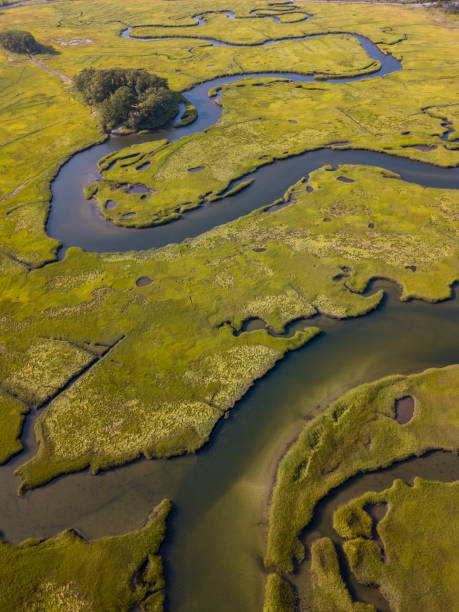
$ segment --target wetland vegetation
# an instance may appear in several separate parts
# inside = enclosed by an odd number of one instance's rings
[[[339,173],[322,168],[311,175],[308,192],[303,181],[292,187],[284,200],[291,203],[268,215],[263,209],[186,242],[150,252],[98,255],[70,248],[63,261],[23,275],[28,288],[27,301],[19,290],[18,263],[4,277],[4,290],[15,305],[15,314],[8,316],[4,327],[16,330],[0,354],[0,369],[8,391],[24,399],[45,382],[50,393],[38,400],[52,399],[35,424],[40,446],[37,456],[18,469],[25,487],[35,486],[61,473],[90,466],[94,471],[128,461],[138,456],[168,456],[198,449],[208,438],[215,423],[256,380],[287,352],[303,345],[320,331],[314,325],[289,337],[272,337],[264,329],[233,336],[232,329],[240,329],[245,320],[255,316],[280,333],[289,321],[319,313],[338,318],[355,317],[375,309],[382,298],[382,291],[362,295],[371,277],[393,277],[403,288],[402,299],[420,297],[433,302],[449,297],[456,274],[457,242],[454,229],[457,194],[452,190],[425,189],[401,181],[382,170],[358,167],[341,167]],[[50,358],[37,365],[32,347],[26,364],[38,379],[16,377],[27,366],[13,357],[15,351],[24,351],[33,337],[68,338],[75,358],[65,360],[69,370],[56,379],[50,360],[59,361],[59,351],[69,350],[61,340],[49,342]],[[75,378],[90,357],[86,351],[93,351],[91,366],[67,389],[63,381]],[[53,301],[54,307],[37,310],[40,299]],[[155,281],[140,288],[136,281],[144,275]],[[371,209],[362,195],[365,191],[372,196]],[[400,209],[399,197],[411,205]],[[353,182],[338,181],[339,176],[348,176]],[[417,240],[409,239],[416,227]],[[90,341],[92,329],[97,345]],[[43,285],[48,289],[41,299]],[[120,264],[125,275],[119,276]]]
[[[456,572],[458,538],[456,529],[446,529],[459,496],[459,482],[445,483],[433,482],[415,478],[413,483],[409,484],[397,479],[391,488],[380,493],[368,493],[338,510],[335,516],[335,529],[346,539],[344,550],[352,571],[361,582],[377,585],[393,610],[398,611],[413,611],[423,607],[433,610],[454,609],[457,603],[458,589],[454,576]]]
[[[58,612],[64,611],[81,612],[89,610],[103,610],[124,611],[136,606],[141,610],[153,612],[163,609],[164,593],[164,582],[162,560],[158,553],[165,534],[166,519],[170,509],[170,501],[164,500],[152,513],[144,527],[135,532],[116,537],[110,537],[89,541],[82,534],[70,529],[49,540],[30,539],[17,546],[13,546],[4,541],[0,541],[0,574],[1,602],[3,610],[22,610]]]
[[[454,21],[438,10],[375,5],[235,1],[229,5],[203,2],[64,0],[57,3],[34,3],[2,9],[0,69],[3,96],[0,108],[0,460],[5,471],[15,469],[22,494],[61,476],[88,468],[94,473],[142,458],[155,459],[196,452],[208,441],[215,426],[275,364],[319,336],[329,320],[351,320],[375,310],[384,302],[383,290],[371,290],[373,278],[388,278],[400,288],[400,300],[422,299],[433,304],[452,297],[458,277],[459,198],[457,188],[459,100],[456,93],[458,32]],[[457,365],[395,376],[352,389],[309,423],[280,463],[271,505],[266,557],[266,612],[291,610],[306,593],[312,609],[372,610],[372,604],[356,600],[332,541],[324,537],[313,542],[307,562],[299,536],[310,521],[319,500],[353,476],[437,448],[457,453]],[[0,603],[7,609],[163,609],[164,585],[159,550],[170,502],[163,502],[146,526],[128,534],[89,540],[72,531],[20,544],[0,544]],[[336,529],[346,541],[342,553],[356,580],[377,585],[393,610],[448,608],[457,596],[454,584],[445,576],[439,594],[432,591],[441,549],[452,568],[454,547],[440,533],[450,515],[456,487],[431,480],[366,494],[336,511]],[[81,149],[92,161],[81,177],[83,232],[90,234],[94,206],[102,232],[134,232],[140,243],[111,253],[83,251],[70,241],[60,253],[60,236],[52,232],[57,185]],[[276,162],[318,150],[372,151],[439,168],[434,188],[423,182],[421,164],[411,183],[386,168],[362,163],[326,165],[293,178],[284,194],[275,192]],[[198,229],[159,248],[142,248],[142,231],[167,222],[178,225],[195,214]],[[236,207],[242,193],[251,205],[222,225],[217,207]],[[370,504],[390,504],[387,514],[374,526],[367,511]],[[274,172],[270,187],[255,192],[259,167]],[[151,131],[117,140],[106,133],[122,124],[125,132]],[[299,590],[292,573],[300,563],[308,575]],[[216,210],[214,224],[199,226],[199,213]],[[178,121],[183,127],[159,129],[179,113],[186,106]],[[32,429],[37,444],[29,445],[23,434]],[[259,330],[246,325],[254,318],[263,324]],[[371,57],[373,42],[385,56]],[[97,162],[97,142],[106,147]],[[412,516],[424,517],[424,532]],[[416,560],[427,559],[418,575]]]
[[[457,383],[459,365],[441,369],[432,369],[413,376],[394,376],[353,389],[332,404],[325,413],[309,423],[283,459],[278,472],[271,505],[266,566],[283,574],[292,572],[305,558],[304,544],[298,538],[310,522],[318,502],[332,490],[359,473],[376,471],[393,463],[437,449],[458,453],[457,408]],[[338,510],[334,518],[334,527],[340,535],[351,540],[343,546],[351,568],[362,582],[382,586],[382,593],[387,595],[394,610],[418,609],[427,606],[433,610],[442,610],[446,601],[457,599],[457,587],[445,583],[445,589],[432,590],[427,585],[437,583],[438,557],[445,553],[435,520],[410,519],[417,503],[425,508],[418,510],[432,516],[438,503],[439,515],[454,503],[454,486],[438,485],[445,493],[432,503],[425,502],[437,485],[417,482],[412,493],[406,484],[396,483],[391,493],[369,494],[358,501]],[[354,603],[342,580],[334,546],[330,540],[315,540],[310,549],[309,585],[302,596],[314,602],[309,609],[320,611],[336,606],[344,610],[374,610],[361,602]],[[399,551],[384,549],[388,561],[381,560],[380,545],[374,541],[371,518],[363,506],[386,502],[390,505],[387,516],[377,527],[382,529],[396,514],[399,504],[405,508],[393,535]],[[416,407],[411,419],[403,424],[397,422],[396,401],[408,395],[414,398]],[[267,607],[276,606],[276,597],[286,598],[273,580],[267,583]],[[415,499],[410,511],[403,503],[404,496]],[[280,601],[277,605],[279,609],[293,609]],[[408,574],[412,584],[403,594]],[[454,540],[450,540],[451,546],[448,556],[453,558]],[[409,536],[408,528],[419,534]],[[420,589],[414,585],[422,583],[424,588]],[[402,530],[406,539],[400,540]]]

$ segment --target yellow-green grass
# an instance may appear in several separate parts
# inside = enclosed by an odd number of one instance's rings
[[[374,608],[360,602],[353,601],[342,578],[334,544],[329,538],[325,537],[314,541],[311,546],[310,553],[310,574],[308,578],[310,583],[309,596],[307,600],[300,603],[305,609],[316,612],[374,612]],[[269,573],[266,580],[264,603],[264,612],[295,612],[298,606],[295,594],[290,583],[276,573]]]
[[[266,145],[273,156],[282,156],[335,141],[350,140],[352,146],[365,146],[443,164],[457,164],[457,155],[447,149],[458,145],[440,142],[441,119],[427,115],[420,110],[431,105],[439,115],[446,116],[456,123],[457,105],[454,82],[457,71],[457,32],[446,19],[434,18],[427,10],[382,6],[368,6],[308,3],[305,9],[314,16],[308,21],[278,25],[270,17],[230,20],[219,14],[208,15],[208,25],[190,30],[222,35],[221,21],[225,19],[225,32],[232,27],[231,36],[243,36],[246,42],[313,33],[347,31],[365,34],[402,58],[404,70],[386,78],[345,85],[320,83],[321,92],[313,92],[308,84],[303,91],[284,84],[272,114],[282,127],[280,133],[274,130],[274,144],[269,142],[273,123],[269,119],[233,129],[232,143],[213,130],[212,151],[230,161],[230,172],[212,159],[211,183],[224,185],[251,164],[261,163],[255,152]],[[311,48],[324,50],[317,62],[327,61],[331,71],[340,72],[351,55],[360,65],[362,53],[352,41],[346,41],[345,53],[339,48],[341,37],[320,38],[298,43],[285,43],[262,49],[213,47],[203,42],[180,38],[149,43],[122,39],[119,35],[125,24],[171,23],[192,23],[192,14],[229,8],[222,2],[141,2],[130,6],[115,0],[91,2],[81,0],[7,9],[1,16],[4,27],[19,27],[31,31],[41,43],[54,46],[61,53],[41,59],[50,66],[71,77],[84,67],[142,67],[167,78],[174,89],[183,90],[198,82],[224,74],[233,74],[259,67],[260,53],[264,59],[263,70],[310,70],[314,67],[304,61]],[[65,83],[23,58],[2,56],[0,74],[6,98],[0,159],[2,173],[0,217],[0,249],[36,266],[55,256],[56,242],[46,238],[43,230],[48,208],[49,182],[60,164],[70,153],[102,138],[94,117],[68,93]],[[251,112],[265,112],[263,105],[270,105],[271,88],[240,89],[228,88],[223,100],[229,113],[231,96],[238,96],[237,123]],[[248,15],[253,5],[247,2],[234,2],[230,7],[240,17]],[[298,104],[298,125],[288,124],[290,110]],[[414,144],[439,147],[429,152],[403,147]],[[27,95],[27,105],[18,121],[18,100],[22,102]],[[153,206],[153,212],[143,211],[149,223],[159,215]],[[253,141],[250,152],[242,141],[241,135]],[[202,186],[195,186],[192,201],[198,200]],[[269,12],[269,3],[259,3],[256,8]],[[206,137],[200,136],[195,140],[208,147]],[[266,129],[264,136],[256,132],[262,123]],[[224,132],[229,138],[231,129],[228,125]],[[401,131],[411,131],[410,135],[401,136]],[[179,162],[181,153],[172,156]],[[174,171],[171,159],[168,171]],[[184,150],[193,151],[189,143]]]
[[[334,517],[335,529],[348,539],[343,546],[352,570],[360,582],[378,586],[394,612],[417,612],[422,609],[437,612],[456,609],[459,596],[459,587],[457,579],[459,564],[457,552],[459,544],[459,533],[457,521],[457,509],[459,501],[459,482],[447,483],[433,482],[415,478],[413,487],[397,479],[391,488],[380,493],[368,493],[337,510]],[[376,526],[380,544],[371,539],[371,520],[364,508],[367,504],[386,503],[388,507],[386,515]],[[370,529],[358,534],[347,519],[361,517],[361,524],[370,523]]]
[[[263,612],[284,612],[288,610],[294,610],[295,606],[295,595],[291,586],[288,582],[283,579],[277,574],[273,573],[268,575],[266,582],[265,595],[263,608]]]
[[[408,376],[391,376],[376,382],[363,385],[349,392],[333,403],[325,413],[309,423],[280,464],[271,504],[267,552],[265,560],[266,566],[284,572],[292,572],[295,560],[302,561],[305,549],[297,537],[311,519],[317,502],[331,490],[359,472],[373,471],[414,455],[420,455],[431,449],[443,449],[457,452],[459,448],[459,422],[457,411],[459,380],[459,366],[451,366]],[[416,400],[415,416],[406,425],[400,425],[395,419],[395,399],[411,394]]]
[[[302,346],[319,331],[313,326],[291,338],[271,337],[264,329],[235,336],[227,322],[239,329],[246,318],[259,317],[278,333],[293,319],[310,316],[318,312],[342,319],[367,313],[378,305],[382,294],[360,295],[372,277],[391,277],[401,286],[403,300],[415,296],[433,301],[450,297],[450,286],[459,276],[457,265],[457,226],[458,192],[423,188],[390,177],[380,169],[345,165],[335,172],[323,168],[311,174],[308,193],[302,180],[284,196],[291,204],[271,213],[260,210],[179,245],[138,253],[96,255],[71,248],[63,261],[33,271],[7,274],[1,279],[2,358],[17,378],[33,364],[36,339],[53,338],[81,347],[114,346],[44,410],[35,427],[40,443],[39,454],[18,470],[26,487],[35,486],[61,473],[91,466],[93,471],[125,462],[138,456],[168,456],[196,450],[207,440],[216,421],[244,394],[253,381],[266,373],[286,352]],[[137,288],[136,280],[145,275],[153,282]],[[22,347],[21,368],[17,367],[17,346]],[[355,182],[339,182],[338,176],[345,176]],[[416,273],[406,267],[415,265]]]
[[[0,392],[0,464],[5,462],[13,455],[22,450],[22,445],[18,439],[22,430],[24,417],[29,411],[29,407],[16,398],[4,392]]]
[[[54,538],[42,541],[34,539],[15,545],[0,540],[0,606],[2,610],[26,610],[36,612],[98,612],[104,610],[123,612],[134,608],[148,612],[160,612],[163,608],[165,582],[159,549],[166,533],[166,519],[170,509],[170,502],[164,499],[152,513],[145,526],[137,531],[124,535],[89,541],[73,530],[66,530]]]
[[[374,612],[374,607],[370,605],[353,601],[341,575],[337,554],[333,541],[326,536],[313,542],[310,549],[310,560],[308,580],[309,588],[307,600],[300,602],[305,610],[316,612]],[[276,573],[269,573],[266,580],[264,604],[264,612],[294,612],[298,607],[297,599],[290,583]]]
[[[50,182],[64,160],[76,150],[88,146],[100,137],[89,110],[78,103],[59,79],[26,60],[11,62],[0,52],[0,79],[3,93],[0,105],[0,251],[32,265],[39,265],[54,258],[58,243],[45,235],[44,226],[48,214],[50,195]]]
[[[355,44],[345,49],[353,58],[347,57],[330,41],[322,43],[317,48],[314,39],[307,42],[293,43],[291,49],[283,44],[263,49],[214,47],[203,41],[180,38],[181,28],[172,28],[175,39],[146,43],[121,38],[120,33],[128,23],[133,25],[151,22],[153,14],[157,21],[171,19],[192,22],[191,15],[208,10],[215,10],[215,3],[187,2],[172,4],[166,1],[141,2],[129,7],[125,3],[112,1],[89,2],[82,0],[77,3],[63,1],[49,6],[19,8],[3,14],[5,26],[16,27],[20,24],[34,33],[41,42],[52,45],[59,51],[58,55],[46,58],[46,64],[71,77],[84,66],[113,67],[114,58],[120,67],[142,67],[168,78],[173,88],[182,90],[202,81],[226,74],[237,74],[245,70],[261,69],[257,58],[263,53],[265,70],[291,70],[302,64],[302,71],[309,72],[316,67],[308,64],[311,59],[310,47],[327,54],[317,60],[328,72],[358,72],[369,63],[366,54]],[[318,23],[311,29],[306,23],[276,24],[270,17],[230,20],[218,13],[208,16],[209,25],[197,28],[185,27],[184,32],[189,35],[195,32],[200,36],[214,35],[218,38],[231,29],[230,41],[237,44],[239,40],[251,44],[273,39],[301,36],[312,33],[326,33],[329,28]],[[249,2],[232,2],[231,10],[246,16],[254,6]],[[396,39],[391,33],[383,34],[382,25],[375,30],[389,43]],[[163,27],[158,30],[163,36],[168,30]],[[269,3],[263,2],[258,7],[268,7]],[[318,12],[324,12],[322,7],[317,4]],[[332,31],[343,31],[332,25]]]
[[[164,222],[202,203],[204,199],[212,201],[235,179],[272,160],[342,142],[349,146],[420,158],[441,164],[454,164],[459,161],[459,152],[447,148],[453,145],[440,140],[442,118],[431,113],[440,112],[446,115],[449,111],[435,107],[427,114],[412,107],[410,115],[406,117],[407,105],[401,98],[395,105],[387,100],[386,116],[379,119],[391,122],[391,135],[378,124],[379,118],[374,115],[363,123],[356,119],[357,115],[371,112],[369,107],[375,105],[378,92],[382,99],[389,88],[380,80],[372,88],[374,96],[363,95],[367,86],[362,82],[353,84],[353,88],[361,89],[363,109],[349,108],[354,97],[347,97],[350,85],[331,85],[295,84],[256,78],[238,85],[225,86],[223,92],[223,116],[216,126],[203,133],[196,134],[170,144],[164,142],[138,145],[101,160],[101,169],[111,164],[103,173],[104,183],[94,185],[97,190],[96,198],[103,215],[115,224],[129,226],[145,226]],[[125,189],[116,188],[120,184],[134,184],[141,181],[153,191],[142,200],[139,195],[126,193]],[[413,147],[420,142],[429,142],[435,148],[428,152]],[[323,115],[324,110],[334,105],[334,116]],[[106,200],[116,201],[114,209],[105,209]],[[147,161],[151,163],[148,167],[140,172],[135,168]],[[134,153],[139,154],[130,161],[123,158]],[[199,172],[189,172],[190,168],[203,167]],[[288,113],[285,113],[285,100],[289,100]],[[256,87],[260,83],[265,83],[264,87]]]
[[[405,85],[394,80],[374,80],[370,87],[366,81],[346,84],[300,84],[260,78],[222,87],[223,115],[217,124],[204,132],[195,134],[170,144],[138,145],[110,156],[111,165],[103,173],[104,182],[97,185],[96,199],[103,216],[118,225],[141,227],[161,223],[172,219],[207,200],[212,201],[234,180],[273,160],[343,142],[350,148],[361,148],[414,158],[440,165],[456,165],[459,161],[455,143],[443,141],[440,137],[445,130],[442,126],[446,118],[454,126],[459,104],[442,107],[438,100],[451,100],[450,94],[440,86],[429,83],[429,102],[437,102],[422,110],[417,96],[406,98]],[[134,184],[140,181],[151,188],[152,193],[143,198],[116,187],[120,184]],[[145,161],[150,161],[149,167],[139,173],[135,168]],[[104,206],[107,200],[116,201],[116,207],[108,209]],[[124,161],[124,156],[138,154],[130,163]],[[101,168],[107,167],[107,160],[101,160]],[[198,172],[189,172],[190,168],[203,168]],[[341,39],[343,43],[351,44],[352,40]],[[435,89],[438,96],[430,97]],[[430,150],[419,150],[423,145]],[[124,163],[112,163],[119,159]]]
[[[308,603],[308,609],[317,612],[357,612],[374,612],[373,606],[353,601],[341,576],[337,555],[334,544],[331,539],[324,537],[313,542],[310,553],[311,557],[310,571],[311,589],[311,599]],[[289,609],[284,608],[283,612]]]

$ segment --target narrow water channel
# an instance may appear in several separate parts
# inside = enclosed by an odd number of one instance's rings
[[[251,612],[261,610],[265,575],[262,563],[266,531],[265,511],[277,463],[285,448],[304,426],[304,420],[321,411],[341,393],[361,383],[394,373],[407,373],[458,362],[459,338],[457,334],[458,298],[434,305],[416,301],[401,303],[396,289],[386,283],[385,288],[389,295],[380,308],[365,317],[343,321],[322,318],[311,321],[325,330],[323,334],[304,348],[290,354],[249,392],[232,412],[230,418],[217,426],[209,444],[195,455],[164,461],[141,461],[94,476],[85,472],[63,477],[20,498],[16,494],[18,483],[12,472],[24,459],[19,455],[0,470],[0,528],[7,540],[17,542],[32,536],[50,537],[66,527],[77,527],[90,538],[125,532],[140,526],[156,503],[166,495],[175,502],[175,510],[171,517],[164,553],[168,586],[168,611],[173,612],[201,612],[207,610]]]

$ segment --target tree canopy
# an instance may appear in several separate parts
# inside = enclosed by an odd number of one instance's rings
[[[6,30],[0,32],[0,45],[9,51],[22,54],[35,54],[44,52],[47,49],[37,42],[37,41],[31,33],[23,30]]]
[[[105,70],[99,70],[92,68],[84,68],[75,78],[75,86],[86,104],[97,107],[104,129],[109,130],[118,125],[123,124],[130,129],[153,129],[164,124],[177,114],[180,96],[169,89],[166,79],[157,76],[142,69],[126,69],[116,68]]]

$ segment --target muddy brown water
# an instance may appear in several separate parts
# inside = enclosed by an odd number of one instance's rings
[[[381,521],[384,517],[387,512],[388,508],[388,504],[384,502],[380,503],[373,503],[365,505],[364,509],[369,515],[372,518],[375,525]]]
[[[415,408],[415,399],[411,396],[406,396],[396,400],[395,405],[395,418],[399,424],[405,424],[409,422],[412,418],[414,414]]]
[[[304,425],[305,420],[325,409],[331,401],[353,386],[395,373],[408,373],[457,362],[459,355],[458,321],[459,302],[457,298],[434,305],[421,302],[402,303],[392,285],[379,283],[387,291],[387,297],[376,311],[364,317],[342,321],[316,317],[309,322],[323,328],[324,333],[304,348],[289,354],[240,401],[229,418],[220,422],[207,445],[195,455],[168,460],[141,461],[93,476],[85,472],[62,477],[22,498],[16,495],[18,483],[12,472],[25,458],[19,455],[0,469],[0,529],[9,541],[18,542],[28,537],[51,537],[64,528],[76,527],[90,538],[122,533],[140,527],[154,506],[167,495],[176,506],[170,518],[166,544],[163,548],[168,586],[167,610],[189,612],[212,610],[224,612],[261,610],[265,576],[262,563],[266,532],[266,506],[279,458]],[[24,432],[30,455],[35,450],[30,420]],[[409,479],[419,471],[407,465]],[[440,478],[440,470],[434,471],[433,478]]]

